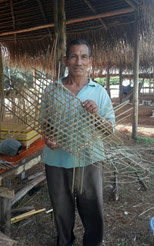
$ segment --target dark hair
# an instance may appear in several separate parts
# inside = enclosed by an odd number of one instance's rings
[[[67,46],[66,52],[66,56],[68,59],[69,55],[69,54],[71,46],[78,45],[86,45],[88,48],[89,58],[91,55],[91,48],[89,44],[86,40],[82,39],[77,39],[70,41],[70,42]]]

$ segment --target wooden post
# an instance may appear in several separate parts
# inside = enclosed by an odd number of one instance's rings
[[[119,95],[120,103],[122,103],[122,79],[123,81],[122,74],[122,63],[120,58],[120,62],[119,73]]]
[[[94,82],[95,76],[95,66],[93,62],[92,69],[92,79]],[[91,77],[90,71],[89,73],[89,77]]]
[[[36,68],[33,68],[33,85],[36,91]]]
[[[6,234],[8,237],[10,234],[10,213],[11,203],[11,199],[9,198],[4,197],[0,197],[0,230]],[[9,189],[11,188],[11,177],[7,177],[3,179],[3,186]]]
[[[0,116],[0,122],[3,118],[3,113],[2,108],[4,100],[4,78],[3,69],[2,54],[1,45],[0,48],[0,113],[1,111]]]
[[[67,20],[66,24],[70,24],[82,22],[90,20],[92,20],[96,19],[109,17],[119,15],[135,12],[133,8],[125,8],[120,10],[115,10],[108,12],[103,13],[95,15],[89,16],[78,18]],[[3,36],[7,36],[13,34],[24,33],[28,32],[33,31],[44,29],[51,27],[54,27],[54,24],[52,23],[48,24],[46,24],[38,26],[22,29],[14,31],[4,32],[5,33],[0,33],[0,37]]]
[[[152,86],[151,81],[151,77],[149,80],[149,94],[151,94],[151,88]]]
[[[57,38],[56,59],[56,73],[58,78],[58,73],[59,75],[59,76],[63,76],[65,68],[63,62],[63,57],[65,56],[66,50],[66,25],[65,8],[65,0],[54,0],[54,17],[55,31],[55,35]],[[60,68],[60,72],[59,70]]]
[[[132,85],[132,81],[130,77],[129,81],[130,87]]]
[[[110,65],[109,67],[109,61],[107,64],[107,70],[106,83],[106,90],[107,90],[109,97],[110,95],[110,76],[109,69]]]
[[[138,21],[136,21],[134,31],[134,67],[134,82],[133,99],[133,119],[132,134],[132,138],[135,139],[136,139],[137,134],[138,120],[138,102],[139,86],[138,82],[139,76],[139,30]]]

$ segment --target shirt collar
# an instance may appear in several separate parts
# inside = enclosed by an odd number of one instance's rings
[[[97,85],[97,83],[93,81],[92,80],[90,77],[89,81],[88,86],[96,87]]]
[[[88,82],[87,86],[96,87],[97,85],[97,83],[91,80],[93,79],[89,78],[89,82]],[[63,78],[64,77],[60,78],[58,82],[61,84],[62,84],[62,80]]]

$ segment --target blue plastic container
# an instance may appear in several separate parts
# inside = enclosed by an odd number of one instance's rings
[[[154,235],[154,217],[152,217],[150,221],[150,226],[153,233]]]

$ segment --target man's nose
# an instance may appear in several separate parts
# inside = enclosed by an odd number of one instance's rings
[[[76,62],[77,65],[81,65],[82,64],[82,60],[81,57],[77,57]]]

